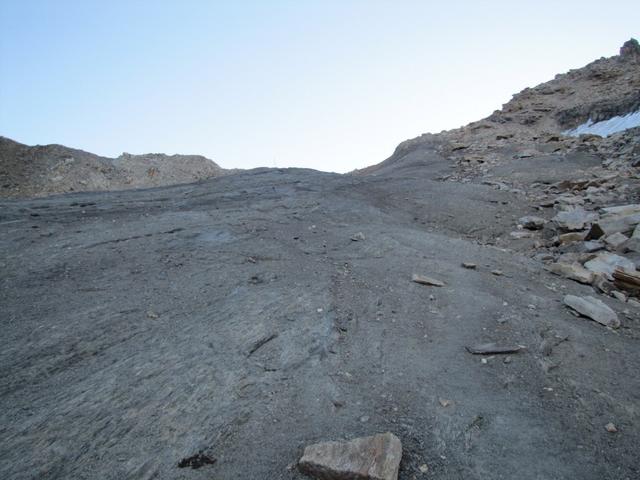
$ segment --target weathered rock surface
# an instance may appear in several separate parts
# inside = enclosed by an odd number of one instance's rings
[[[572,295],[566,295],[563,303],[581,315],[589,318],[603,325],[614,328],[618,328],[620,326],[620,322],[616,313],[602,301],[596,298],[590,296],[584,297],[580,297]]]
[[[547,267],[549,271],[584,284],[591,284],[593,280],[594,274],[593,272],[588,270],[578,263],[576,262],[570,264],[568,263],[559,262],[550,265]]]
[[[614,271],[618,268],[633,271],[636,269],[635,264],[630,260],[622,256],[606,252],[601,252],[594,258],[583,265],[586,269],[598,274],[602,274],[611,280]]]
[[[434,278],[419,274],[412,274],[412,281],[419,284],[429,286],[442,287],[446,284],[444,282]]]
[[[346,442],[331,441],[316,444],[306,447],[298,465],[302,472],[320,480],[397,480],[402,451],[401,441],[393,434],[388,432],[383,434],[359,438]]]
[[[572,208],[567,210],[559,212],[552,220],[563,230],[570,231],[583,230],[588,223],[598,219],[598,215],[592,212],[588,212],[581,208]]]

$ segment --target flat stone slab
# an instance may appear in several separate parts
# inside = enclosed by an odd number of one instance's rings
[[[598,254],[595,258],[585,263],[583,267],[597,274],[604,274],[609,280],[613,280],[613,272],[618,268],[631,271],[635,271],[635,264],[630,260],[626,258],[612,253],[604,252]]]
[[[569,307],[581,315],[592,319],[600,324],[614,328],[618,328],[620,325],[620,321],[616,313],[602,301],[590,296],[584,297],[580,297],[572,295],[566,295],[564,298],[564,303]]]
[[[330,441],[307,446],[298,464],[300,471],[307,475],[320,480],[397,480],[402,451],[401,441],[393,434],[388,432],[367,437],[362,437],[349,441]]]

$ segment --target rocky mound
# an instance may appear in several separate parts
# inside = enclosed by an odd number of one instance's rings
[[[512,100],[488,117],[461,128],[436,134],[427,134],[401,143],[391,157],[385,161],[357,172],[363,174],[374,173],[417,151],[435,149],[455,165],[457,178],[487,174],[491,167],[515,156],[524,158],[547,153],[564,154],[579,151],[589,151],[607,160],[621,159],[626,164],[635,160],[640,149],[638,130],[632,132],[626,131],[604,138],[593,134],[577,138],[568,135],[568,131],[588,121],[597,122],[637,112],[640,106],[640,45],[633,39],[625,43],[617,56],[597,60],[582,68],[558,75],[552,80],[532,88],[527,88],[513,96]]]
[[[79,191],[121,190],[135,188],[153,187],[192,182],[228,173],[214,162],[202,156],[190,155],[175,155],[169,156],[162,154],[133,155],[125,153],[115,159],[103,157],[94,154],[60,145],[28,146],[0,136],[0,196],[9,197],[31,197]]]

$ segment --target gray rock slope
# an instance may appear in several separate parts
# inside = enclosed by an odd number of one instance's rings
[[[306,444],[392,431],[403,443],[400,479],[422,478],[419,467],[428,464],[430,478],[500,479],[580,478],[589,479],[637,478],[640,324],[635,311],[628,312],[617,331],[572,315],[562,304],[564,294],[589,295],[592,288],[550,274],[506,233],[531,207],[521,195],[480,184],[439,181],[451,164],[433,152],[373,176],[343,176],[304,170],[257,170],[193,184],[138,191],[83,193],[29,200],[0,201],[1,294],[0,405],[0,478],[302,479],[295,466]],[[510,355],[471,355],[464,346],[487,343],[522,345],[527,348]],[[440,289],[411,282],[412,273],[429,275],[446,283]],[[462,261],[478,264],[474,271],[462,267]],[[607,423],[616,424],[617,434],[604,430]],[[582,168],[576,159],[572,176]]]
[[[137,190],[65,194],[41,199],[0,199],[0,479],[303,479],[296,465],[306,445],[391,432],[403,443],[399,479],[634,479],[639,477],[640,411],[640,286],[639,207],[640,199],[640,128],[609,137],[564,138],[559,131],[588,116],[624,113],[640,79],[640,59],[632,41],[616,58],[604,59],[521,94],[492,117],[444,135],[426,135],[402,144],[391,158],[356,175],[338,175],[298,169],[259,169],[183,185]],[[562,299],[594,297],[599,310],[569,309]],[[74,150],[74,161],[103,162],[90,154]],[[434,278],[425,285],[411,279]]]

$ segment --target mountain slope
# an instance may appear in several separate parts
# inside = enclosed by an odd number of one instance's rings
[[[558,153],[563,154],[587,150],[606,158],[621,158],[627,162],[632,161],[638,153],[640,142],[638,132],[624,132],[609,138],[591,136],[581,139],[568,136],[562,133],[590,120],[595,122],[630,113],[640,111],[640,45],[633,39],[624,44],[619,55],[597,60],[584,67],[558,75],[552,80],[532,88],[527,88],[513,96],[512,100],[488,117],[458,129],[435,134],[427,134],[401,143],[391,157],[380,164],[371,166],[356,172],[362,174],[372,173],[391,164],[397,164],[401,158],[417,150],[435,149],[455,165],[459,174],[486,174],[491,165],[507,160],[517,154],[544,153]]]
[[[566,104],[530,125],[498,115],[469,127],[404,143],[393,157],[364,175],[339,175],[299,169],[257,169],[188,184],[138,190],[76,193],[42,198],[0,200],[0,407],[3,440],[0,444],[0,478],[31,479],[305,479],[295,466],[305,445],[390,431],[402,440],[403,451],[398,480],[638,479],[640,363],[640,243],[633,235],[640,218],[640,196],[640,177],[631,150],[638,128],[609,137],[562,137],[556,113],[578,106]],[[585,297],[619,322],[608,327],[566,307],[565,295]],[[589,270],[608,268],[610,260],[624,266],[622,279]],[[493,345],[518,352],[473,354],[474,348]],[[435,278],[440,288],[412,281],[414,273]]]
[[[15,197],[45,196],[52,194],[80,191],[120,190],[124,189],[152,187],[182,183],[188,183],[225,174],[225,171],[212,161],[202,156],[190,155],[177,155],[169,156],[162,154],[130,155],[126,153],[115,159],[101,157],[91,153],[59,145],[31,146],[24,145],[4,137],[0,137],[0,196]]]

